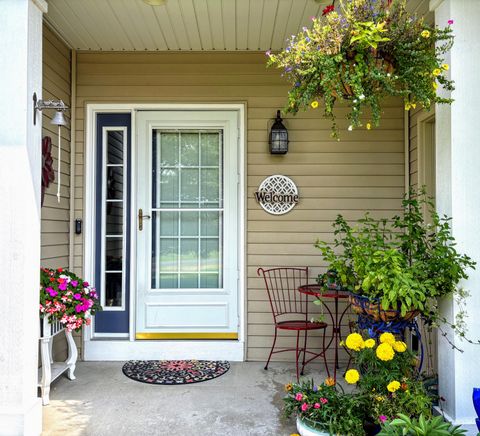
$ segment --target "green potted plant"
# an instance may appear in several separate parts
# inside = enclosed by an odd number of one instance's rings
[[[475,267],[475,262],[468,256],[457,251],[451,230],[449,217],[439,217],[432,203],[426,196],[424,191],[417,192],[412,190],[403,201],[403,214],[389,219],[376,220],[367,215],[354,226],[350,226],[342,216],[338,216],[334,224],[335,240],[333,246],[321,241],[316,243],[329,267],[337,272],[337,276],[343,287],[351,292],[351,299],[354,310],[372,318],[376,321],[408,320],[420,313],[430,326],[439,327],[448,322],[440,313],[438,306],[438,300],[445,297],[455,297],[460,309],[454,323],[450,323],[455,332],[465,338],[465,302],[468,292],[458,286],[461,279],[468,278],[467,269]],[[428,221],[424,219],[423,210],[427,210]]]
[[[332,121],[332,135],[337,136],[334,108],[338,101],[346,101],[350,105],[349,130],[365,125],[367,129],[379,125],[381,114],[381,101],[386,97],[401,97],[404,101],[406,111],[420,103],[426,109],[436,103],[451,103],[452,100],[438,96],[436,91],[439,84],[448,90],[453,90],[453,82],[447,78],[448,65],[444,63],[443,56],[453,45],[452,20],[448,21],[446,28],[432,27],[406,10],[406,0],[352,0],[341,2],[337,9],[332,5],[326,7],[321,18],[312,17],[313,24],[311,28],[304,27],[300,33],[292,36],[284,50],[275,54],[267,51],[268,65],[280,68],[291,84],[286,112],[297,113],[300,108],[318,107],[321,100],[324,107],[324,117]],[[366,109],[370,112],[367,123],[362,118]]]
[[[286,384],[285,389],[287,394],[284,400],[284,410],[286,418],[295,416],[298,431],[301,436],[326,436],[332,434],[358,436],[364,436],[363,424],[365,411],[365,397],[357,393],[344,393],[332,378],[327,378],[324,383],[317,385],[312,381],[303,381],[297,384]]]
[[[438,416],[433,418],[426,418],[423,414],[417,419],[411,419],[407,416],[403,414],[398,414],[398,418],[384,424],[381,431],[377,436],[427,436],[448,435],[457,436],[466,434],[466,430],[461,429],[460,426],[454,426],[444,420],[442,416]]]

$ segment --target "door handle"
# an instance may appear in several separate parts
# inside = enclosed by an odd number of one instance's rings
[[[141,207],[138,212],[138,230],[141,231],[143,230],[143,220],[145,219],[149,219],[152,217],[149,215],[145,215],[143,214],[143,210]]]

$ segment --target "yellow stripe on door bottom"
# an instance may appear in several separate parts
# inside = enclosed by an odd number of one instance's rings
[[[136,339],[143,340],[167,340],[172,339],[189,340],[194,339],[199,340],[203,339],[220,340],[238,340],[238,333],[234,332],[225,333],[205,332],[199,332],[197,333],[136,333]]]

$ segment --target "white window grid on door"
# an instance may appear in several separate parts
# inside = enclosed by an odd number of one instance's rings
[[[153,134],[157,135],[156,145],[158,152],[157,160],[161,163],[162,133],[173,133],[178,134],[178,158],[177,165],[159,165],[155,162],[157,173],[156,180],[152,179],[152,183],[158,183],[158,179],[162,170],[178,170],[178,188],[176,201],[172,200],[162,200],[159,189],[156,195],[157,198],[152,198],[152,220],[154,213],[159,215],[163,212],[172,212],[177,213],[177,235],[164,236],[158,228],[157,233],[151,235],[159,241],[163,239],[177,239],[177,248],[176,271],[170,271],[163,273],[176,276],[177,289],[203,289],[201,282],[202,275],[217,273],[218,277],[217,287],[208,289],[217,289],[223,287],[223,241],[224,211],[223,160],[224,152],[223,129],[200,129],[190,128],[188,129],[154,129]],[[209,202],[202,197],[202,169],[217,169],[218,173],[219,198],[214,202],[220,207],[205,207]],[[219,135],[219,153],[217,165],[202,165],[202,133],[215,133]],[[182,169],[198,169],[198,201],[182,201]],[[197,271],[189,273],[181,269],[181,242],[187,239],[197,239]],[[182,133],[193,134],[198,134],[198,165],[182,165]],[[218,249],[218,262],[216,271],[201,271],[202,240],[216,240]],[[206,236],[202,234],[202,213],[218,212],[218,236]],[[182,235],[182,216],[184,212],[191,213],[197,213],[197,235]],[[158,243],[155,266],[156,274],[151,279],[153,289],[165,290],[173,288],[160,287],[160,277],[162,273],[160,268],[161,260],[160,246]],[[181,286],[181,275],[197,275],[197,286],[190,288]],[[166,204],[177,203],[177,207],[161,207],[162,203]],[[199,207],[181,207],[191,204]]]
[[[128,212],[126,209],[128,189],[127,180],[127,170],[128,166],[127,157],[127,128],[115,126],[104,126],[102,130],[102,199],[101,236],[101,264],[100,287],[100,303],[104,311],[124,311],[126,307],[126,294],[125,290],[126,284],[126,279],[125,275],[126,267],[126,243],[127,237],[126,230],[127,216]],[[119,270],[106,270],[106,251],[107,241],[112,239],[120,240],[122,244],[122,268]],[[106,293],[107,274],[121,274],[121,306],[107,306]],[[109,199],[107,191],[108,170],[115,167],[123,169],[122,174],[122,178],[123,194],[121,199]],[[122,204],[122,230],[120,234],[107,234],[107,204]],[[122,132],[122,164],[108,163],[108,133],[113,131],[118,132]]]

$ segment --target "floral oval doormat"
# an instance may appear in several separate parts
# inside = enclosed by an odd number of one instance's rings
[[[124,364],[122,371],[127,377],[140,382],[151,384],[173,385],[180,384],[188,384],[201,382],[216,378],[224,374],[229,370],[230,366],[228,361],[188,360],[131,360]]]

